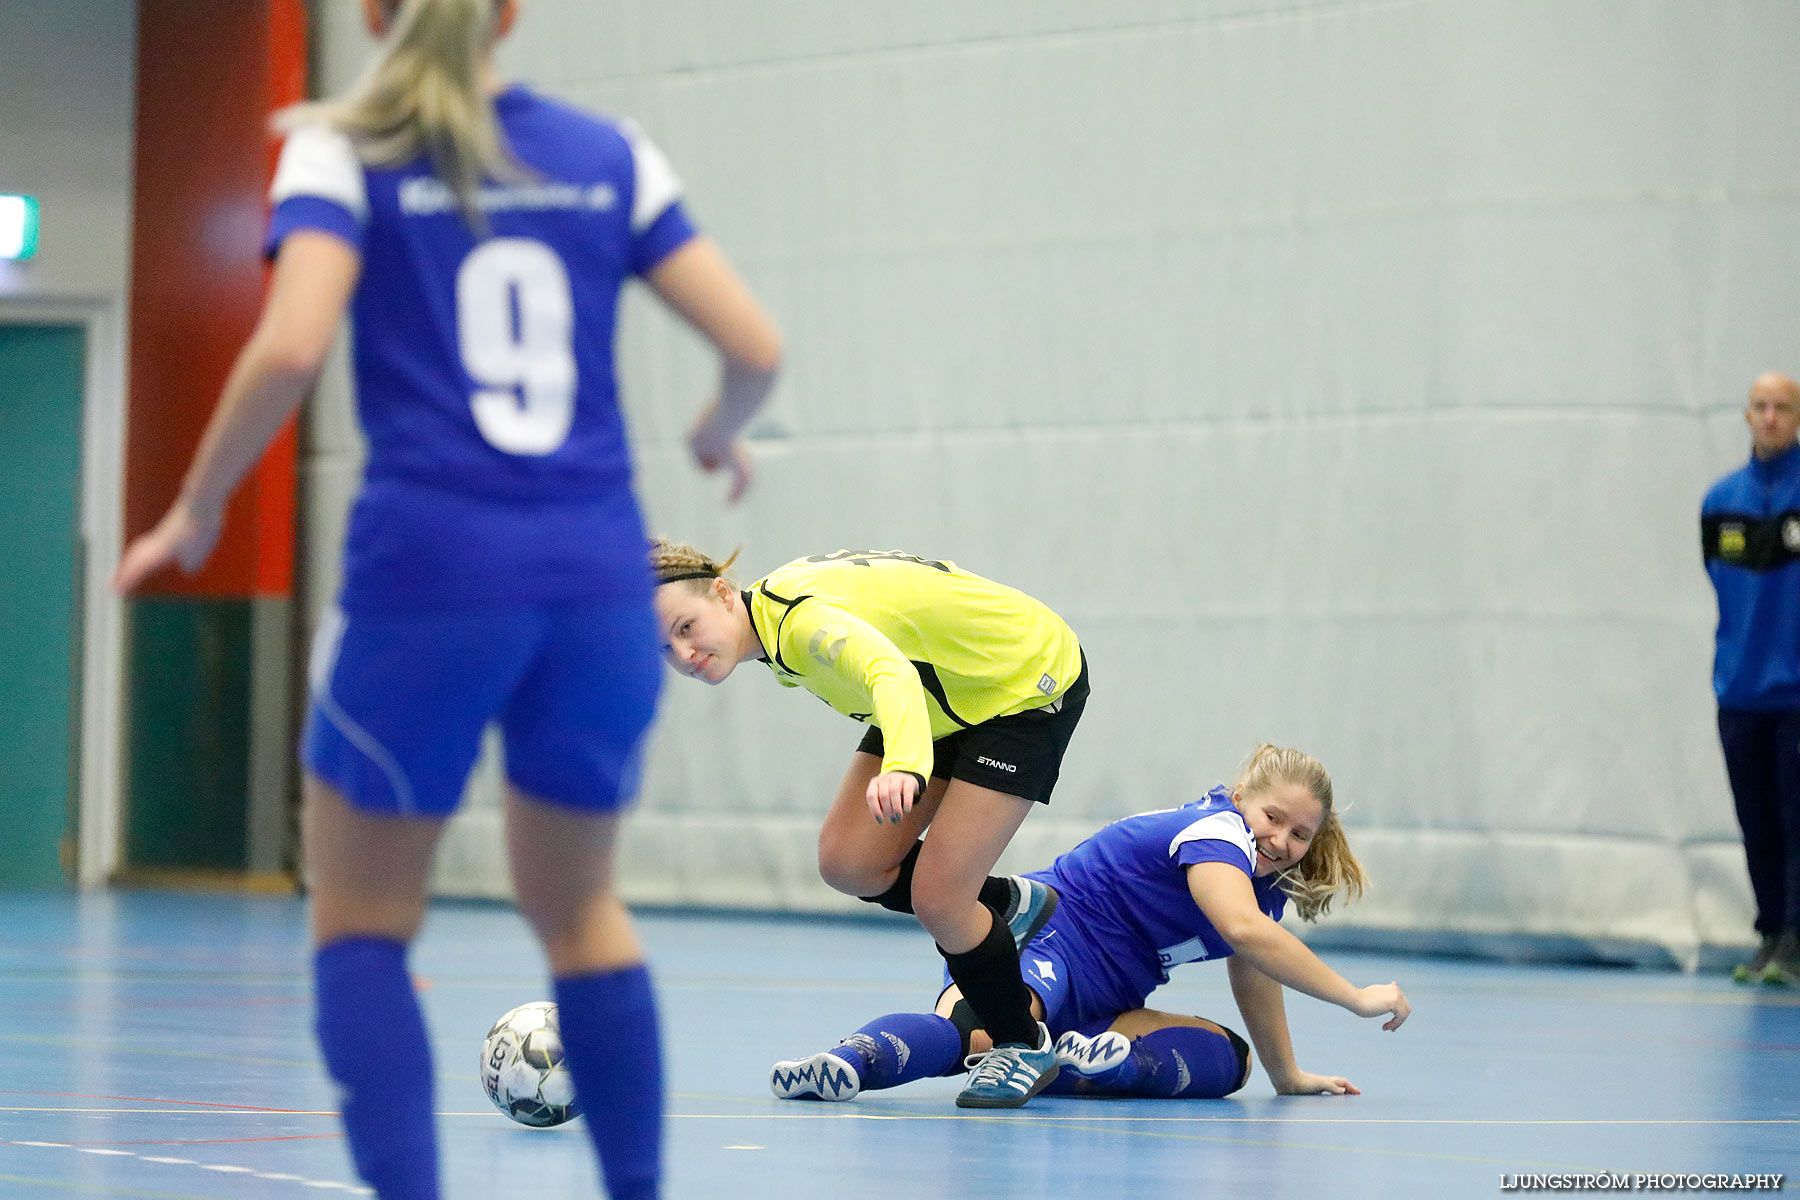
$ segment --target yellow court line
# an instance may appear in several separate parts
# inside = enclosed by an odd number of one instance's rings
[[[1030,1121],[1061,1124],[1279,1124],[1344,1125],[1521,1126],[1725,1126],[1800,1125],[1800,1118],[1750,1119],[1508,1119],[1308,1117],[1175,1117],[1087,1116],[1051,1117],[1036,1113],[928,1114],[823,1113],[807,1114],[723,1113],[719,1114],[668,1114],[683,1119],[854,1120],[1010,1120],[1023,1123]],[[440,1113],[440,1117],[484,1114]]]
[[[1207,1125],[1481,1126],[1670,1127],[1800,1126],[1800,1118],[1732,1119],[1727,1118],[1617,1119],[1546,1118],[1532,1119],[1230,1116],[1051,1116],[1040,1113],[878,1113],[832,1112],[780,1113],[745,1112],[741,1113],[667,1113],[666,1120],[866,1121],[995,1121],[1052,1126]],[[278,1110],[220,1107],[198,1108],[167,1107],[125,1108],[29,1106],[0,1106],[0,1113],[58,1113],[74,1115],[151,1115],[160,1114],[283,1117],[338,1117],[338,1112],[327,1110]],[[498,1111],[438,1111],[439,1118],[498,1118]]]
[[[1800,1119],[1542,1119],[1319,1118],[1297,1117],[1053,1117],[1003,1113],[868,1114],[858,1113],[671,1113],[667,1120],[723,1120],[980,1121],[1045,1129],[1078,1130],[1129,1137],[1317,1152],[1369,1154],[1398,1158],[1492,1166],[1514,1170],[1575,1171],[1591,1169],[1591,1164],[1427,1152],[1393,1147],[1320,1144],[1269,1137],[1234,1136],[1139,1128],[1146,1124],[1201,1126],[1257,1125],[1434,1126],[1573,1126],[1590,1127],[1800,1125]],[[277,1114],[244,1110],[114,1109],[0,1109],[6,1111],[146,1114],[164,1112],[238,1116],[338,1116],[332,1112],[293,1112]],[[498,1112],[438,1112],[436,1117],[495,1119]]]
[[[1087,1132],[1124,1133],[1131,1137],[1215,1144],[1225,1144],[1277,1149],[1322,1152],[1374,1154],[1382,1156],[1497,1166],[1506,1166],[1518,1160],[1467,1155],[1408,1150],[1391,1147],[1317,1144],[1270,1138],[1211,1136],[1142,1130],[1124,1130],[1086,1129]],[[1015,1123],[1032,1126],[1082,1130],[1084,1121],[1027,1120]],[[1569,1169],[1567,1164],[1532,1162],[1521,1165],[1544,1170]]]
[[[1799,1119],[1653,1121],[1649,1120],[1586,1121],[1578,1120],[1514,1120],[1492,1121],[1449,1119],[1199,1117],[1195,1118],[1053,1117],[985,1113],[896,1115],[856,1114],[768,1114],[772,1119],[950,1120],[980,1120],[1040,1128],[1117,1134],[1128,1137],[1320,1152],[1361,1154],[1506,1168],[1510,1170],[1577,1171],[1593,1169],[1592,1164],[1549,1161],[1520,1161],[1516,1156],[1504,1158],[1410,1150],[1394,1147],[1322,1144],[1279,1139],[1121,1128],[1117,1126],[1147,1121],[1169,1123],[1367,1125],[1628,1125],[1800,1125]],[[709,1114],[682,1114],[685,1119],[704,1118]],[[732,1114],[711,1114],[720,1118]]]
[[[975,1120],[1067,1131],[1078,1130],[1129,1137],[1317,1152],[1348,1153],[1497,1167],[1510,1170],[1577,1171],[1593,1169],[1592,1164],[1549,1161],[1522,1161],[1518,1158],[1429,1152],[1395,1147],[1321,1144],[1272,1137],[1230,1136],[1119,1127],[1142,1122],[1209,1124],[1422,1125],[1682,1125],[1800,1124],[1797,1120],[1640,1121],[1520,1120],[1494,1121],[1421,1119],[1200,1117],[1196,1118],[1052,1117],[985,1113],[896,1115],[888,1114],[769,1114],[770,1119]],[[705,1118],[709,1114],[682,1114],[685,1119]],[[728,1117],[732,1114],[710,1114],[715,1117]]]

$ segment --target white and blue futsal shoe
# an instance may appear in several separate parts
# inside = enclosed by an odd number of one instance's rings
[[[1059,1071],[1054,1047],[1047,1028],[1039,1022],[1037,1046],[1001,1045],[984,1054],[970,1055],[964,1060],[972,1076],[956,1098],[956,1106],[967,1108],[1014,1108],[1022,1106],[1056,1078]]]
[[[1055,1057],[1059,1067],[1068,1068],[1084,1078],[1099,1076],[1120,1066],[1131,1054],[1131,1040],[1119,1032],[1108,1030],[1087,1038],[1075,1030],[1069,1030],[1056,1040]]]
[[[1057,907],[1059,896],[1055,889],[1048,884],[1020,875],[1006,877],[1012,893],[1004,916],[1017,949],[1021,951],[1045,925]]]
[[[772,1068],[770,1078],[771,1091],[777,1098],[818,1100],[834,1102],[850,1100],[860,1093],[862,1082],[860,1076],[850,1064],[828,1052],[821,1052],[804,1059],[778,1062]]]

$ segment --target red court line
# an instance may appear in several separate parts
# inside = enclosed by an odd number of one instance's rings
[[[248,1138],[147,1140],[125,1141],[67,1141],[63,1144],[73,1147],[88,1146],[187,1146],[237,1144],[302,1140],[341,1139],[344,1135],[340,1132],[310,1135],[290,1135]]]
[[[311,996],[303,994],[290,996],[240,997],[239,998],[197,997],[190,1000],[160,1000],[141,1002],[98,1002],[72,1005],[49,1002],[22,1007],[14,1011],[67,1013],[82,1012],[145,1012],[172,1010],[254,1007],[288,1007],[311,1003]]]
[[[243,1104],[233,1104],[187,1100],[73,1093],[54,1091],[32,1091],[8,1089],[0,1089],[0,1094],[9,1095],[40,1096],[180,1105],[190,1107],[209,1107],[221,1109],[275,1114],[308,1115],[317,1110],[291,1110]]]

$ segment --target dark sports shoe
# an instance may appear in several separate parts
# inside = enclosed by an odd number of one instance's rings
[[[1732,980],[1741,983],[1747,983],[1759,981],[1773,958],[1778,939],[1776,935],[1764,935],[1758,949],[1748,962],[1737,964],[1732,970]]]
[[[1762,983],[1800,987],[1800,930],[1790,928],[1782,933],[1776,941],[1770,958],[1761,974]]]
[[[1059,903],[1059,895],[1052,886],[1020,875],[1006,877],[1011,892],[1007,909],[1003,916],[1009,928],[1017,950],[1021,951],[1048,921]]]
[[[1015,1108],[1023,1105],[1057,1077],[1059,1072],[1054,1045],[1046,1027],[1041,1022],[1037,1025],[1039,1041],[1036,1047],[1009,1044],[1001,1045],[986,1053],[968,1056],[964,1064],[972,1071],[969,1081],[956,1098],[956,1106],[966,1108]]]

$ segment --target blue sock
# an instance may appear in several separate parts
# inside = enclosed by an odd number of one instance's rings
[[[660,1184],[663,1105],[663,1087],[657,1007],[647,966],[639,964],[615,970],[556,979],[554,984],[562,1041],[588,1131],[599,1157],[607,1190],[612,1200],[655,1200]]]
[[[1094,1081],[1097,1090],[1137,1096],[1181,1098],[1221,1098],[1239,1087],[1244,1066],[1235,1043],[1225,1034],[1196,1026],[1178,1025],[1153,1031],[1133,1040],[1131,1056],[1122,1064],[1116,1081],[1107,1083],[1102,1076]]]
[[[948,1018],[925,1013],[900,1013],[883,1016],[866,1024],[829,1053],[851,1064],[862,1079],[862,1091],[890,1088],[918,1079],[948,1074],[961,1063],[961,1035]]]
[[[332,942],[317,949],[314,960],[316,1031],[327,1069],[339,1088],[343,1125],[357,1171],[383,1200],[437,1200],[439,1195],[434,1120],[434,1071],[423,1016],[406,965],[406,945],[378,937],[353,937]]]

